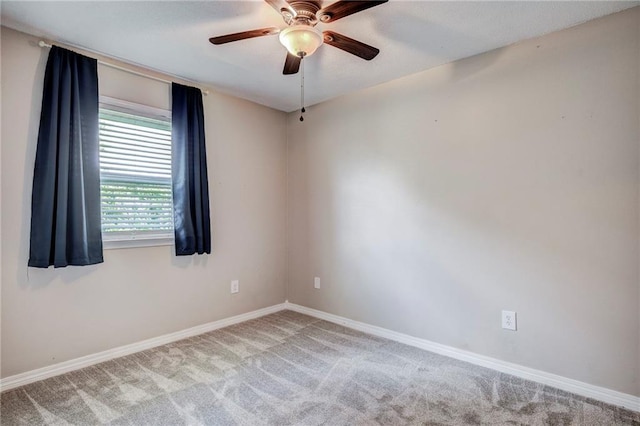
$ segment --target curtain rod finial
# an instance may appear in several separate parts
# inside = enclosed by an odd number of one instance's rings
[[[51,47],[53,46],[49,44],[42,40],[41,39],[38,43],[38,46],[42,48],[47,47]]]

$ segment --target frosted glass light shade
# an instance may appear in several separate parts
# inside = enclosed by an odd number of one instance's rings
[[[306,25],[296,25],[287,28],[281,31],[279,37],[280,42],[292,55],[299,56],[309,56],[314,53],[317,48],[323,43],[323,36],[321,32],[313,27]]]

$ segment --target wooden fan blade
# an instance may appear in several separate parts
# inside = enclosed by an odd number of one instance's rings
[[[371,60],[379,53],[379,49],[376,48],[332,31],[323,31],[324,43],[331,45],[366,60]]]
[[[275,27],[268,27],[270,28],[265,28],[253,30],[230,34],[215,37],[211,37],[209,40],[213,45],[218,45],[241,40],[258,37],[277,34],[281,31]]]
[[[327,23],[335,21],[342,18],[387,2],[388,0],[357,1],[346,0],[340,0],[320,10],[317,14],[318,18],[323,22]]]
[[[287,55],[284,66],[283,74],[285,75],[296,74],[299,70],[302,58],[291,54],[287,52]]]
[[[288,11],[291,15],[292,18],[295,18],[297,14],[294,8],[290,6],[288,2],[284,0],[265,0],[266,4],[267,3],[280,14],[282,14],[282,10],[284,9]]]

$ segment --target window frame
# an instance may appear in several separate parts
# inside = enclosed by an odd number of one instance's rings
[[[102,232],[103,249],[113,249],[160,246],[171,246],[175,244],[174,229],[173,227],[165,232],[153,231],[114,231],[106,233]],[[171,111],[142,104],[136,103],[101,95],[99,98],[99,110],[103,109],[137,115],[147,118],[169,120],[171,123]],[[102,172],[100,175],[102,182]]]

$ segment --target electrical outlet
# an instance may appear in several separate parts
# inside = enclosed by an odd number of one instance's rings
[[[240,292],[239,291],[239,281],[237,280],[233,280],[231,283],[231,292],[232,294]]]
[[[321,287],[321,282],[319,277],[315,277],[314,280],[314,288],[316,289],[320,289]]]
[[[503,310],[502,313],[502,328],[505,329],[515,331],[517,330],[517,319],[516,312],[514,311],[507,311]]]

